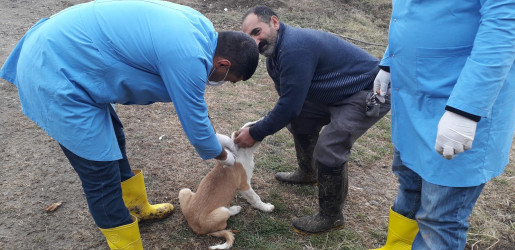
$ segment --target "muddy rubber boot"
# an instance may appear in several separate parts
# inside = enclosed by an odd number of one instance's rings
[[[294,230],[300,233],[307,233],[311,234],[315,233],[319,233],[330,230],[343,228],[344,224],[343,207],[348,191],[348,174],[346,162],[342,167],[328,167],[317,163],[318,171],[319,204],[320,210],[316,215],[295,219],[293,222]]]
[[[165,203],[153,205],[150,205],[148,201],[147,196],[146,190],[144,182],[143,174],[141,170],[134,170],[134,176],[126,180],[121,183],[122,190],[124,203],[129,210],[130,214],[137,217],[138,221],[142,222],[148,220],[158,220],[163,219],[171,215],[173,211],[173,205],[169,203]]]
[[[296,184],[313,184],[317,183],[317,179],[316,168],[313,159],[313,155],[314,149],[318,139],[319,133],[304,135],[306,134],[294,134],[293,135],[297,157],[298,167],[294,172],[280,172],[275,175],[275,177],[278,181],[287,183]]]
[[[143,248],[138,225],[138,221],[136,217],[132,216],[134,222],[132,223],[114,228],[110,228],[106,229],[99,228],[104,235],[111,250],[112,249],[127,249],[142,250]]]

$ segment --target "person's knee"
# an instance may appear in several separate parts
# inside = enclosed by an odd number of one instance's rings
[[[327,166],[341,166],[349,160],[351,151],[351,147],[343,144],[332,144],[325,140],[320,137],[314,150],[314,159],[320,163]]]

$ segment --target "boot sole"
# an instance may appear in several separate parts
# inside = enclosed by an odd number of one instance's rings
[[[296,182],[280,180],[276,179],[279,183],[284,184],[301,185],[307,185],[318,186],[318,182]]]
[[[344,225],[339,226],[333,227],[323,231],[317,232],[310,232],[304,231],[299,229],[294,226],[292,226],[293,230],[297,233],[303,235],[316,235],[328,232],[337,230],[345,228],[344,227]]]
[[[164,220],[170,217],[174,214],[175,210],[174,208],[170,213],[162,217],[158,218],[143,219],[143,220],[136,216],[134,216],[138,219],[138,223],[145,223],[143,224]]]
[[[299,176],[299,174],[295,174],[295,172],[277,172],[274,177],[278,182],[283,183],[291,184],[310,185],[316,185],[318,181],[316,178],[308,178],[309,175],[301,174],[303,175]],[[303,176],[305,177],[301,177],[301,176]]]

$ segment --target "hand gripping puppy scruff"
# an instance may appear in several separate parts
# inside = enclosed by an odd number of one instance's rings
[[[220,162],[204,177],[200,183],[196,193],[187,188],[183,189],[179,192],[179,197],[180,207],[189,225],[196,234],[207,234],[213,236],[226,238],[226,243],[213,246],[209,249],[228,249],[233,246],[234,236],[230,230],[226,230],[228,217],[235,215],[241,211],[241,206],[233,206],[229,207],[231,201],[235,196],[237,191],[254,207],[265,212],[271,212],[275,207],[269,203],[263,203],[260,198],[251,187],[250,182],[252,177],[254,166],[254,153],[260,143],[256,143],[253,147],[237,149],[237,156],[233,167],[226,167]],[[252,126],[255,122],[251,122],[244,125],[243,128]],[[233,132],[232,139],[236,136]]]

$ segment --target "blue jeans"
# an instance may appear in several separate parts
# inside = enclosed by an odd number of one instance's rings
[[[123,225],[129,224],[133,222],[127,208],[124,203],[122,196],[121,181],[127,180],[133,176],[125,151],[125,136],[123,131],[123,127],[114,110],[111,110],[113,125],[117,138],[119,146],[124,159],[113,161],[93,161],[85,159],[73,153],[60,144],[64,153],[77,173],[82,183],[82,186],[85,193],[90,212],[97,226],[104,229],[117,227]]]
[[[392,168],[393,172],[398,176],[399,184],[398,193],[392,209],[396,212],[404,216],[412,219],[416,219],[419,229],[412,246],[413,250],[426,249],[436,250],[441,249],[464,249],[466,244],[467,231],[469,226],[467,221],[478,198],[485,184],[477,186],[469,187],[450,187],[433,184],[426,181],[417,174],[403,164],[399,152],[395,150]]]

